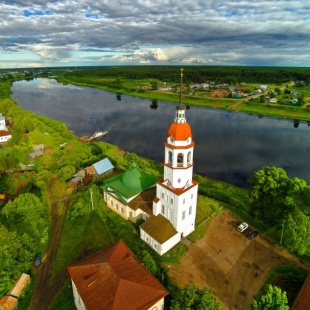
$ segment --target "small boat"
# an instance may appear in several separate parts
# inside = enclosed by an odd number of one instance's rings
[[[103,131],[98,131],[100,130],[96,131],[93,135],[89,137],[90,136],[83,136],[79,138],[80,141],[85,142],[90,142],[94,140],[98,139],[106,135],[108,132],[107,130]]]
[[[89,138],[94,139],[96,139],[101,137],[107,134],[109,132],[107,131],[97,131]]]

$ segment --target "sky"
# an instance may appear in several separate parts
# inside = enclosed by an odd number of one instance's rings
[[[11,0],[9,1],[0,1],[0,69],[11,68],[79,66],[142,65],[179,65],[276,66],[310,67],[310,0],[304,0],[203,0],[61,0]]]

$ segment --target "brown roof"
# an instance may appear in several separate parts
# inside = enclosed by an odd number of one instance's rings
[[[8,136],[11,135],[10,131],[2,130],[0,130],[0,137]]]
[[[10,296],[5,296],[0,299],[0,309],[3,310],[11,310],[15,309],[18,301],[17,298]]]
[[[122,309],[134,310],[139,309],[143,310],[149,308],[169,293],[154,276],[146,269],[129,249],[122,240],[119,242],[69,267],[68,271],[87,309],[124,310]]]
[[[156,216],[152,216],[147,220],[139,227],[158,242],[161,244],[165,243],[167,241],[172,237],[178,233],[170,221],[166,219],[163,215],[160,214]]]
[[[299,310],[310,309],[310,273],[309,273],[293,305],[291,309],[292,310]]]
[[[144,191],[138,195],[131,201],[129,202],[128,206],[133,210],[141,209],[142,210],[147,213],[151,215],[153,214],[152,210],[152,206],[154,197],[156,197],[156,187],[152,187]]]
[[[14,284],[10,291],[9,291],[7,295],[10,295],[19,298],[21,295],[25,287],[29,282],[30,281],[30,277],[28,274],[22,273],[17,279]]]

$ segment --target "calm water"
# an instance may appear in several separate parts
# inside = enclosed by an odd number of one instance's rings
[[[310,163],[309,159],[310,149],[310,128],[307,123],[294,124],[294,120],[285,120],[254,116],[243,113],[227,112],[220,110],[196,107],[191,107],[186,113],[186,117],[191,126],[196,145],[194,153],[194,172],[244,187],[248,178],[252,177],[254,172],[265,165],[283,167],[290,177],[300,177],[310,183]],[[21,107],[37,114],[46,116],[63,122],[78,135],[92,135],[97,129],[110,131],[102,140],[115,144],[127,151],[134,152],[142,156],[162,162],[164,157],[164,148],[163,144],[170,124],[174,118],[176,104],[158,100],[156,109],[150,107],[153,102],[149,99],[143,99],[124,95],[118,96],[113,93],[91,88],[59,84],[54,80],[42,78],[28,81],[19,81],[14,83],[12,87],[12,97]]]

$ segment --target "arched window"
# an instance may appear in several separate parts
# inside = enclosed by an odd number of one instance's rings
[[[181,153],[179,153],[177,157],[177,166],[179,167],[183,167],[183,154]]]
[[[192,155],[190,151],[187,155],[187,164],[188,166],[191,165],[192,159]]]
[[[172,151],[169,151],[168,154],[168,164],[171,165],[172,165],[173,158],[172,157]]]

